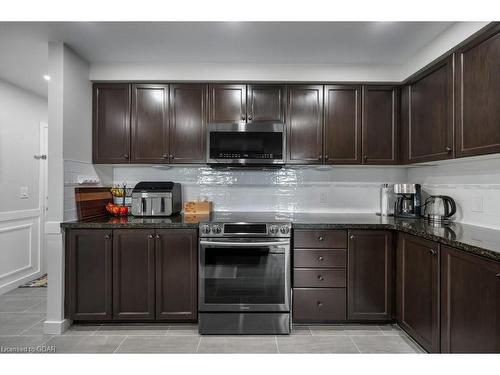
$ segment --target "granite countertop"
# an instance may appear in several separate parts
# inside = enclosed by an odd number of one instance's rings
[[[70,229],[157,228],[198,229],[199,222],[214,221],[230,221],[235,218],[250,217],[252,221],[259,217],[263,221],[291,221],[294,229],[384,229],[400,231],[411,234],[457,248],[467,252],[495,260],[500,261],[500,230],[486,228],[464,224],[456,223],[446,227],[436,227],[421,219],[402,219],[390,217],[382,217],[372,214],[285,213],[231,213],[217,212],[209,216],[190,216],[178,215],[167,218],[141,218],[129,216],[122,218],[106,217],[97,219],[69,221],[61,224],[61,228]]]

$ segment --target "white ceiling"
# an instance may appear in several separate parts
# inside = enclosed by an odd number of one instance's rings
[[[0,24],[0,78],[29,89],[43,96],[47,96],[47,86],[42,77],[47,71],[47,41],[63,41],[89,62],[94,63],[130,62],[135,63],[231,63],[306,64],[401,65],[450,26],[453,22],[269,22],[262,23],[250,22],[203,22],[197,23],[183,22],[141,23],[137,22],[121,23],[76,22],[72,23],[4,23]]]

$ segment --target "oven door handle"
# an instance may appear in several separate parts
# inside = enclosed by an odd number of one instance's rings
[[[201,240],[200,245],[216,246],[225,247],[255,247],[278,246],[285,246],[289,244],[288,241],[284,241],[280,242],[277,241],[273,242],[234,242],[212,241],[207,241]]]

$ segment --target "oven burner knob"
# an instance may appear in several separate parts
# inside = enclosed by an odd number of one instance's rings
[[[205,235],[210,233],[210,227],[207,225],[202,225],[200,229],[202,234],[206,234]]]
[[[288,234],[289,232],[289,227],[284,225],[285,226],[281,226],[280,231],[283,234]]]
[[[212,233],[215,234],[220,234],[222,230],[220,226],[218,225],[216,225],[212,227]]]
[[[277,225],[271,225],[269,228],[269,232],[274,235],[278,233],[279,229]]]

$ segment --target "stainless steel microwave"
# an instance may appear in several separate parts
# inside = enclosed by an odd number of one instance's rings
[[[224,124],[209,124],[207,135],[207,164],[214,165],[243,166],[263,166],[268,165],[273,166],[277,166],[285,164],[285,124],[281,123],[228,123]]]

